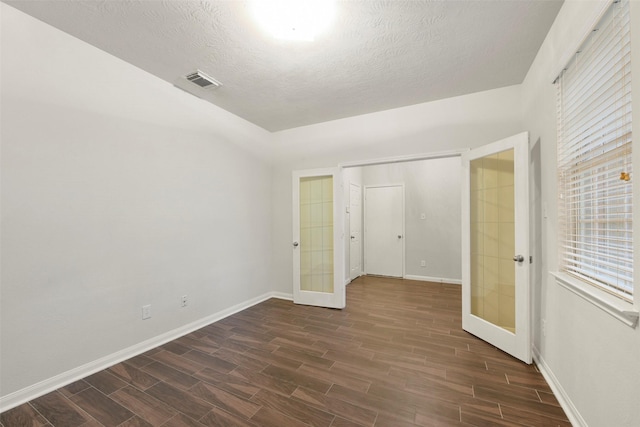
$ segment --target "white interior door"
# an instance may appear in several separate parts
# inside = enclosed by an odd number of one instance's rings
[[[463,329],[477,336],[519,359],[531,364],[529,265],[529,248],[528,171],[529,162],[528,133],[525,132],[467,152],[462,155],[462,289]]]
[[[334,308],[344,308],[346,303],[344,276],[343,210],[340,204],[341,178],[339,168],[293,171],[293,284],[294,303]]]
[[[362,271],[361,237],[362,213],[362,197],[361,186],[350,182],[349,214],[350,232],[350,279],[353,280],[361,275]]]
[[[404,189],[402,185],[395,185],[391,186],[365,186],[365,251],[364,255],[365,263],[365,270],[367,274],[397,277],[403,277],[404,269]]]

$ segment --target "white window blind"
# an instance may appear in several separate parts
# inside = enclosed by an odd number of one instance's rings
[[[560,268],[567,273],[630,301],[633,295],[632,192],[631,68],[630,61],[629,10],[628,0],[614,2],[558,79],[558,144],[559,212],[559,242]]]

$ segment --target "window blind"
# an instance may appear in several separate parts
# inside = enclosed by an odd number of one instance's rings
[[[632,192],[631,68],[630,59],[629,8],[628,0],[623,0],[613,3],[557,80],[558,133],[559,243],[560,266],[563,271],[591,284],[602,288],[624,299],[631,300],[633,293]]]

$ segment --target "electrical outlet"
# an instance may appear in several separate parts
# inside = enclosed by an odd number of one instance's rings
[[[423,220],[427,219],[426,218],[426,214],[425,213],[421,213],[420,215],[420,219]]]
[[[142,319],[145,320],[150,318],[151,316],[151,305],[146,305],[142,307]]]
[[[420,265],[422,267],[426,267],[426,262],[425,260],[421,260]]]
[[[189,304],[188,303],[187,295],[183,295],[181,298],[181,307],[185,307]]]

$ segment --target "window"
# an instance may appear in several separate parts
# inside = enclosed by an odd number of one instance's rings
[[[631,71],[630,60],[629,7],[628,0],[621,0],[613,4],[556,81],[558,93],[558,154],[559,208],[559,243],[560,267],[562,271],[583,281],[603,289],[621,298],[631,301],[633,296],[632,193]]]

